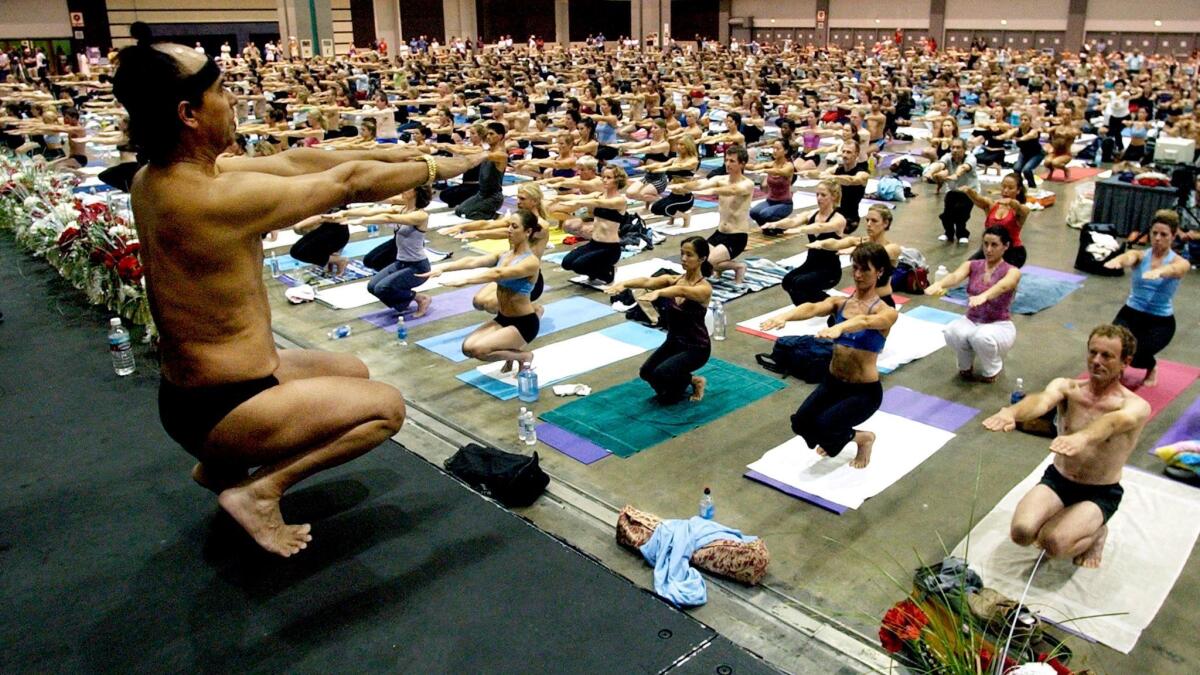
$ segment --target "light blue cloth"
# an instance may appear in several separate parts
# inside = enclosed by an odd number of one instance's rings
[[[706,585],[700,573],[690,566],[690,558],[697,549],[719,540],[730,540],[747,543],[755,541],[757,537],[747,535],[713,521],[694,516],[688,520],[667,520],[660,523],[649,540],[639,549],[643,556],[654,568],[654,587],[657,594],[678,606],[696,606],[705,604],[707,600]]]

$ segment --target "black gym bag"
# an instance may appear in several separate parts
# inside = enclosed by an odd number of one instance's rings
[[[531,457],[502,451],[492,447],[469,443],[444,462],[446,470],[486,496],[490,496],[510,507],[521,507],[530,505],[542,494],[549,482],[549,476],[540,469],[538,455],[535,451]]]

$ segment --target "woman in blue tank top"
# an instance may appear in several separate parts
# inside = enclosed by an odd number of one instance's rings
[[[886,248],[872,241],[856,247],[851,255],[855,290],[851,298],[831,297],[815,303],[807,302],[764,321],[759,328],[770,331],[784,328],[787,322],[832,315],[835,323],[817,333],[816,337],[834,340],[834,348],[828,376],[811,394],[791,417],[792,430],[821,456],[835,457],[852,441],[857,445],[857,453],[849,466],[863,469],[870,461],[875,433],[853,428],[873,416],[883,400],[877,363],[888,333],[898,318],[896,310],[880,301],[876,288],[886,284],[893,272]]]
[[[1104,266],[1111,269],[1132,268],[1132,288],[1128,299],[1112,323],[1127,327],[1137,339],[1136,350],[1131,364],[1133,368],[1146,369],[1146,375],[1140,386],[1156,386],[1156,355],[1169,344],[1175,333],[1176,325],[1173,310],[1173,300],[1182,278],[1190,268],[1189,262],[1170,249],[1179,227],[1179,215],[1172,210],[1164,209],[1155,213],[1150,230],[1150,251],[1131,250],[1107,262]]]
[[[445,286],[463,286],[496,282],[499,314],[491,321],[483,324],[464,339],[462,349],[463,355],[483,361],[506,361],[503,372],[509,371],[515,362],[530,363],[534,355],[525,347],[537,336],[540,326],[540,309],[535,307],[530,298],[540,273],[540,261],[531,249],[531,241],[541,229],[537,216],[523,209],[509,224],[509,250],[503,253],[471,257],[436,265],[424,277],[430,279],[437,278],[446,272],[479,268],[491,268],[469,276],[457,276],[440,282]]]

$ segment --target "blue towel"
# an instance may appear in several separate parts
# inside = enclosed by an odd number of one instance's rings
[[[719,540],[731,540],[739,542],[752,542],[757,539],[713,521],[694,516],[688,520],[664,520],[655,530],[650,540],[640,548],[642,555],[654,568],[654,587],[657,594],[678,606],[696,606],[705,604],[707,600],[706,586],[701,574],[690,566],[690,556],[699,548]]]
[[[1050,278],[1036,273],[1027,273],[1022,275],[1011,309],[1011,313],[1029,315],[1034,314],[1058,304],[1067,296],[1083,285],[1068,281]],[[967,301],[966,284],[950,290],[945,297],[947,301],[966,306]]]

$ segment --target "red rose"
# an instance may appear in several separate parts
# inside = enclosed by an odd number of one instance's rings
[[[71,245],[80,235],[80,230],[75,227],[68,227],[62,231],[58,239],[57,244],[60,250],[66,251]]]
[[[879,637],[881,644],[888,653],[898,653],[903,648],[903,644],[886,626],[879,629]]]
[[[925,627],[929,622],[929,618],[920,607],[910,600],[905,600],[897,606],[906,617],[909,623],[913,625],[918,629]]]
[[[142,268],[137,258],[133,256],[127,256],[122,258],[117,265],[117,272],[120,277],[127,280],[133,280],[142,276]]]

